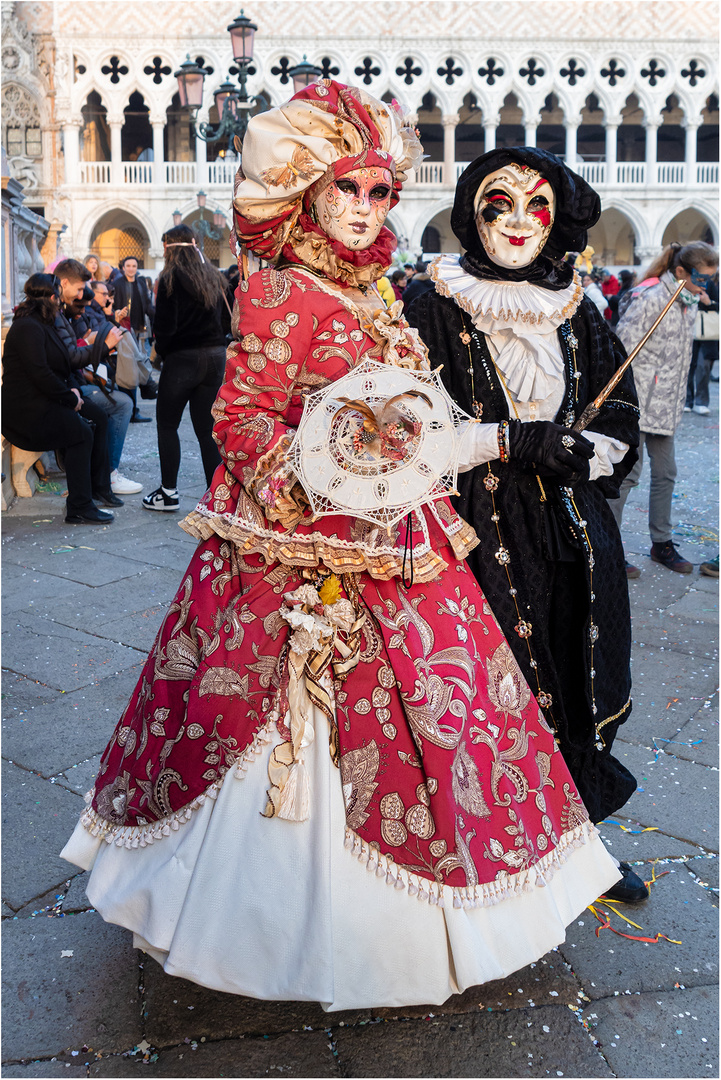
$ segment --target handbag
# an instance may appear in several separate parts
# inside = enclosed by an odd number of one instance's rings
[[[131,389],[146,385],[150,377],[150,367],[147,360],[146,355],[139,345],[133,332],[126,330],[117,346],[115,381],[120,388]]]
[[[719,312],[710,310],[707,311],[699,309],[696,316],[694,332],[694,340],[719,340]]]

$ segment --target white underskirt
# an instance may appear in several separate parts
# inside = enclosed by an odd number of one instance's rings
[[[536,960],[565,939],[565,926],[619,878],[618,868],[596,834],[567,852],[567,860],[546,883],[487,907],[453,907],[453,889],[443,886],[443,909],[391,885],[361,864],[344,845],[345,817],[340,777],[328,754],[328,719],[315,709],[315,740],[305,753],[311,786],[311,819],[301,823],[262,817],[268,785],[267,760],[275,740],[268,741],[240,780],[234,768],[225,775],[216,800],[207,799],[180,828],[147,847],[129,849],[93,836],[79,822],[61,856],[91,872],[86,895],[105,920],[132,930],[135,946],[150,953],[170,973],[214,989],[267,1000],[318,1000],[327,1011],[416,1004],[438,1004],[468,987],[504,977]]]

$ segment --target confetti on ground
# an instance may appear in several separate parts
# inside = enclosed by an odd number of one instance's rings
[[[654,937],[639,936],[622,932],[611,925],[610,918],[611,913],[622,919],[626,924],[642,931],[643,927],[631,920],[619,910],[616,905],[620,902],[603,898],[594,905],[588,905],[588,909],[598,921],[600,925],[595,928],[596,937],[600,937],[601,930],[609,929],[615,934],[626,939],[646,943],[658,943],[663,940],[675,944],[682,945],[681,941],[672,939],[658,931]],[[651,864],[652,874],[651,879],[645,882],[646,886],[650,888],[662,877],[671,872],[666,870],[656,876],[656,864],[659,860],[654,860]],[[600,904],[611,910],[605,910]]]
[[[615,825],[627,833],[634,835],[638,835],[645,832],[654,831],[659,831],[657,827],[642,827],[638,829],[632,829],[611,818],[609,818],[599,823],[602,825]],[[643,789],[639,788],[638,790],[642,791]]]
[[[75,951],[71,950],[62,950],[60,954],[61,958],[72,957],[73,957]]]

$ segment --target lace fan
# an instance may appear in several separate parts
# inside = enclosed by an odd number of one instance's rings
[[[455,491],[461,434],[459,427],[472,419],[448,395],[437,372],[408,370],[367,359],[338,381],[306,397],[303,415],[287,455],[306,492],[315,515],[348,514],[390,528],[414,509]]]

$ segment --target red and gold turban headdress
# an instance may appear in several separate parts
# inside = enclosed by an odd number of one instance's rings
[[[422,149],[415,130],[406,122],[399,104],[379,101],[363,90],[325,79],[303,89],[283,105],[252,117],[243,143],[242,166],[237,175],[234,197],[234,220],[237,240],[265,260],[275,261],[280,258],[308,264],[345,284],[367,284],[381,276],[389,264],[396,239],[386,227],[369,250],[352,252],[327,236],[310,218],[307,210],[328,184],[355,169],[374,166],[389,170],[393,178],[392,206],[396,201],[409,172],[422,161]]]

